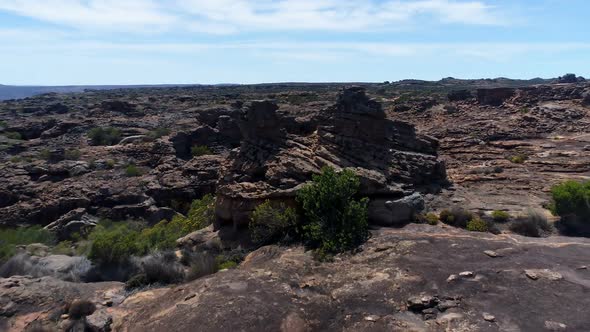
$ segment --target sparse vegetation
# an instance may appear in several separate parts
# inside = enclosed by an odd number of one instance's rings
[[[509,228],[513,232],[522,235],[532,237],[540,237],[545,235],[551,232],[552,228],[547,219],[541,212],[530,210],[525,215],[519,216],[513,221]]]
[[[488,230],[488,226],[486,222],[480,218],[479,217],[475,217],[467,223],[466,229],[473,232],[487,232]]]
[[[193,146],[191,149],[191,154],[193,157],[197,157],[207,155],[211,155],[213,154],[212,149],[211,151],[209,147],[202,145],[196,145],[198,146]]]
[[[507,159],[513,163],[517,164],[521,164],[525,163],[528,158],[528,156],[523,154],[519,154],[511,156]]]
[[[45,160],[49,160],[51,157],[51,151],[48,149],[42,149],[39,153],[38,155],[40,159]]]
[[[214,257],[207,253],[200,252],[198,253],[190,253],[192,254],[185,253],[182,258],[189,267],[186,278],[189,281],[197,279],[201,277],[215,273],[218,269],[218,263]]]
[[[283,204],[273,204],[268,200],[256,207],[253,213],[249,224],[249,228],[252,241],[257,244],[262,245],[273,243],[282,240],[295,230],[297,219],[296,211],[292,208],[288,208]]]
[[[64,154],[65,159],[70,160],[76,160],[80,159],[81,154],[80,150],[76,149],[69,149],[65,151]]]
[[[11,229],[0,229],[0,264],[4,262],[16,253],[16,247],[19,245],[26,245],[34,243],[40,243],[48,245],[53,244],[55,240],[54,236],[48,231],[38,226],[31,227],[22,227]]]
[[[508,221],[511,217],[510,214],[504,211],[498,210],[494,210],[491,215],[495,223],[496,222],[503,223]]]
[[[125,175],[128,177],[137,177],[142,175],[142,171],[135,165],[133,164],[129,164],[125,169]]]
[[[302,237],[305,244],[312,248],[317,248],[321,256],[332,254],[352,249],[366,241],[369,237],[368,224],[368,198],[357,199],[360,181],[353,171],[347,169],[337,173],[333,168],[325,167],[320,175],[314,175],[312,183],[301,189],[297,196],[297,200],[301,205],[304,215],[304,219],[302,227]]]
[[[157,139],[170,134],[171,130],[167,128],[163,128],[161,127],[153,130],[148,133],[148,136],[154,139]]]
[[[181,265],[177,262],[177,258],[174,252],[169,251],[155,253],[136,260],[135,264],[140,272],[134,277],[129,280],[134,280],[127,287],[134,288],[145,285],[154,284],[170,284],[180,282],[184,279],[184,271]]]
[[[474,217],[473,213],[461,208],[455,207],[449,210],[442,210],[439,216],[440,221],[446,224],[456,227],[462,228],[466,228],[469,221],[475,218]]]
[[[114,145],[120,142],[121,138],[121,132],[119,129],[110,127],[97,127],[90,130],[88,134],[92,145],[101,146]]]
[[[191,208],[186,218],[179,214],[170,221],[164,220],[151,227],[143,228],[131,223],[115,223],[108,221],[101,222],[92,232],[89,237],[92,243],[88,257],[95,262],[108,265],[126,263],[131,256],[140,256],[152,252],[169,250],[175,247],[177,239],[211,224],[214,216],[214,197],[206,194],[201,200],[196,200],[191,204]]]
[[[8,139],[17,140],[22,140],[23,138],[21,134],[18,132],[10,131],[8,132],[4,132],[4,136],[8,138]]]
[[[113,169],[115,167],[116,163],[116,161],[112,159],[110,159],[106,161],[106,167],[109,169]]]

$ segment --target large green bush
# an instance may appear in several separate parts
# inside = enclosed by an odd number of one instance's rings
[[[121,132],[119,129],[110,127],[97,127],[90,130],[88,134],[92,145],[114,145],[120,142],[121,138]]]
[[[571,181],[567,181],[563,183],[555,186],[551,190],[553,201],[551,207],[553,213],[560,216],[561,220],[559,226],[561,230],[571,235],[575,235],[590,236],[590,181],[583,182]]]
[[[249,228],[252,241],[257,244],[262,245],[268,244],[282,240],[289,235],[289,233],[293,232],[297,224],[297,215],[295,209],[286,207],[284,204],[273,204],[268,200],[256,207],[253,213],[249,224]]]
[[[55,240],[54,236],[48,231],[39,226],[30,227],[12,228],[0,229],[0,264],[4,263],[4,262],[16,253],[16,246],[21,245],[26,245],[34,243],[40,243],[48,245],[53,244]]]
[[[297,195],[297,200],[301,205],[304,216],[302,227],[302,236],[305,244],[313,248],[318,248],[321,254],[332,254],[352,249],[366,241],[369,237],[368,224],[368,198],[357,199],[360,181],[353,171],[347,169],[337,173],[333,168],[325,167],[320,175],[314,175],[312,183],[302,188]]]
[[[588,220],[590,217],[590,181],[585,182],[569,181],[564,182],[564,183],[554,186],[551,191],[554,205],[553,203],[552,209],[554,213],[560,216],[574,215]]]

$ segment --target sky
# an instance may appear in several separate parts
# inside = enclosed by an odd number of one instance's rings
[[[571,72],[590,78],[590,19],[590,0],[256,0],[0,0],[0,84],[15,85],[182,84],[301,82],[384,82],[411,78],[437,80],[445,77],[468,78],[508,77],[513,78],[555,77]]]

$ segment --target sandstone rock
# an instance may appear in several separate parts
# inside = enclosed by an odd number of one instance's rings
[[[483,254],[487,254],[486,255],[492,258],[502,257],[503,255],[498,253],[498,252],[490,250],[487,250],[483,252],[485,253]]]
[[[437,141],[429,137],[417,135],[412,125],[403,122],[387,120],[384,111],[379,103],[367,97],[363,88],[351,88],[342,91],[336,104],[322,111],[315,121],[317,129],[304,137],[293,135],[282,129],[286,120],[278,111],[278,106],[268,101],[251,103],[241,116],[239,124],[244,140],[239,149],[230,155],[230,162],[223,172],[225,177],[219,180],[216,211],[219,219],[236,225],[248,223],[250,212],[266,199],[292,202],[299,186],[307,181],[325,165],[353,169],[361,179],[361,195],[371,197],[377,195],[383,200],[381,207],[388,201],[395,201],[413,193],[413,189],[422,188],[428,190],[447,183],[444,165],[436,155]],[[407,210],[392,213],[389,223],[400,220],[408,219],[413,209],[420,208],[420,196],[412,196],[412,198],[390,204]],[[371,214],[382,219],[386,211]]]
[[[90,315],[86,317],[86,324],[92,331],[103,332],[107,332],[111,331],[111,325],[113,322],[113,317],[106,310],[102,309],[103,310],[98,310]]]
[[[488,313],[483,313],[483,319],[486,321],[490,322],[494,322],[496,320],[495,316],[492,315]]]
[[[407,306],[409,310],[416,312],[420,312],[426,309],[432,308],[436,306],[439,302],[438,298],[428,295],[422,295],[410,297],[407,301]]]
[[[71,211],[61,217],[57,220],[46,226],[45,228],[55,233],[60,240],[69,239],[73,233],[79,233],[94,227],[98,222],[98,218],[90,215],[85,208],[79,208]]]
[[[515,94],[516,90],[511,88],[495,88],[491,89],[477,89],[477,99],[479,103],[485,105],[498,106],[511,97]]]
[[[453,102],[456,101],[461,101],[473,98],[471,91],[467,90],[457,90],[450,92],[447,96],[449,101]]]
[[[549,321],[545,321],[545,329],[548,331],[558,332],[561,331],[567,331],[567,325],[559,322]]]
[[[560,273],[552,271],[548,269],[527,269],[529,270],[525,270],[525,275],[532,280],[545,279],[552,281],[557,281],[563,279],[563,277]]]

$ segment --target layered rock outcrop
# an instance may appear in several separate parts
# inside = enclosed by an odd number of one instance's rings
[[[290,119],[278,112],[278,106],[271,101],[258,101],[250,103],[242,112],[239,124],[243,139],[241,146],[232,153],[218,185],[217,215],[220,221],[231,222],[236,226],[247,223],[249,215],[256,206],[267,199],[292,202],[298,189],[308,181],[326,165],[339,169],[352,167],[361,179],[360,193],[372,199],[372,209],[376,209],[392,200],[399,199],[418,191],[433,191],[446,182],[445,166],[437,156],[438,143],[436,139],[416,133],[414,127],[406,122],[389,120],[380,104],[366,96],[363,88],[349,88],[341,92],[335,105],[323,110],[310,121],[315,124],[314,130],[306,137],[289,132],[295,127],[288,124]],[[373,222],[391,224],[391,217],[383,213],[372,214]]]

